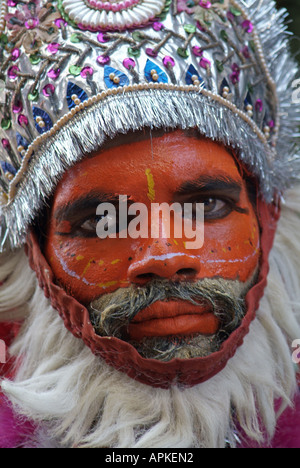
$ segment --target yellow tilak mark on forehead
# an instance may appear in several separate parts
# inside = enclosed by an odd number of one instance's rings
[[[147,177],[148,188],[148,192],[147,197],[148,195],[149,200],[153,202],[155,198],[155,194],[154,185],[155,187],[153,176],[150,169],[146,169],[145,173]]]

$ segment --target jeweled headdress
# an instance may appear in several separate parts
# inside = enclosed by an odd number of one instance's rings
[[[299,177],[299,158],[296,153],[296,136],[300,110],[292,101],[293,85],[298,69],[290,54],[285,22],[286,10],[276,11],[274,0],[108,0],[60,0],[49,2],[38,0],[2,0],[0,14],[0,131],[1,173],[0,178],[1,216],[0,231],[1,249],[18,247],[23,244],[27,230],[64,171],[86,154],[98,149],[108,137],[145,127],[158,128],[198,128],[200,133],[232,147],[258,181],[261,195],[270,203]]]

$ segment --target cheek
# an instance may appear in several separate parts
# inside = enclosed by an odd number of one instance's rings
[[[57,281],[66,291],[83,304],[87,304],[104,293],[110,292],[120,287],[125,287],[129,285],[127,279],[127,271],[133,256],[134,246],[125,244],[126,239],[122,240],[117,239],[107,239],[104,244],[104,240],[98,239],[91,240],[76,238],[69,238],[63,241],[58,237],[50,235],[45,247],[45,255],[52,269]]]
[[[260,256],[260,236],[258,222],[253,212],[248,215],[243,215],[235,212],[230,215],[230,219],[225,223],[214,223],[205,225],[204,236],[204,244],[200,253],[199,251],[202,266],[201,271],[201,277],[207,277],[220,276],[227,279],[238,279],[243,282],[247,281],[257,268]]]

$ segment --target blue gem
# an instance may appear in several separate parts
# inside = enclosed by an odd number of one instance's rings
[[[222,82],[220,86],[220,95],[224,94],[223,93],[223,91],[225,87],[229,89],[230,91],[230,87],[228,81],[227,82],[226,78],[223,78]]]
[[[52,120],[51,119],[48,113],[37,107],[33,107],[33,109],[32,110],[36,128],[39,133],[42,134],[50,130],[53,126]]]
[[[187,85],[193,85],[194,83],[192,79],[193,76],[197,76],[198,81],[200,82],[200,86],[205,87],[205,83],[203,79],[199,74],[195,67],[191,64],[188,69],[186,74],[185,79]]]
[[[104,81],[107,87],[110,88],[114,88],[121,87],[129,85],[129,79],[127,75],[120,71],[114,68],[109,66],[105,66],[104,69]]]
[[[252,105],[253,107],[253,104],[251,96],[249,92],[248,92],[246,97],[244,101],[245,109],[247,106],[248,105]]]
[[[146,65],[144,71],[145,76],[147,80],[147,81],[151,82],[164,83],[168,83],[168,77],[166,73],[157,65],[149,59],[147,59]]]
[[[1,167],[3,172],[6,173],[8,172],[14,175],[16,175],[17,171],[12,165],[7,162],[1,161],[0,160]]]
[[[19,147],[21,146],[25,149],[23,150],[27,150],[28,146],[29,146],[29,142],[21,135],[17,132],[16,131],[16,136],[17,146]],[[22,155],[21,156],[22,158]]]
[[[66,98],[67,100],[68,106],[70,110],[76,106],[77,105],[74,101],[74,96],[80,100],[80,102],[82,102],[88,99],[88,96],[84,90],[75,84],[71,82],[68,82]]]

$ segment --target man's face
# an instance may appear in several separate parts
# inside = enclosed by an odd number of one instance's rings
[[[255,276],[260,255],[260,234],[255,209],[250,201],[245,181],[233,156],[225,147],[209,140],[200,138],[194,133],[177,130],[171,133],[124,137],[91,157],[85,159],[66,172],[55,192],[48,225],[45,246],[45,254],[58,283],[81,303],[89,307],[99,334],[113,334],[123,339],[137,343],[149,339],[166,339],[170,341],[181,337],[188,343],[187,337],[205,337],[205,351],[200,351],[199,355],[210,353],[217,347],[209,344],[221,329],[225,329],[223,313],[227,305],[225,296],[229,290],[239,304],[239,298],[243,298]],[[188,249],[184,232],[182,238],[175,238],[173,231],[167,238],[164,217],[157,221],[160,225],[159,237],[133,238],[129,236],[101,239],[97,236],[96,227],[101,218],[95,216],[98,205],[105,202],[114,204],[117,214],[119,207],[119,195],[126,196],[128,207],[133,203],[143,203],[151,214],[151,203],[204,204],[204,245],[197,249]],[[104,310],[108,317],[106,329],[98,317]],[[210,289],[223,289],[222,296],[210,297]],[[205,293],[189,290],[204,283]],[[193,357],[198,353],[186,353],[179,357]],[[121,318],[122,309],[127,307],[126,318]],[[230,319],[235,328],[239,324],[233,321],[234,309]],[[142,294],[149,296],[140,300]],[[111,316],[108,309],[114,310]],[[129,215],[128,223],[133,219]]]

